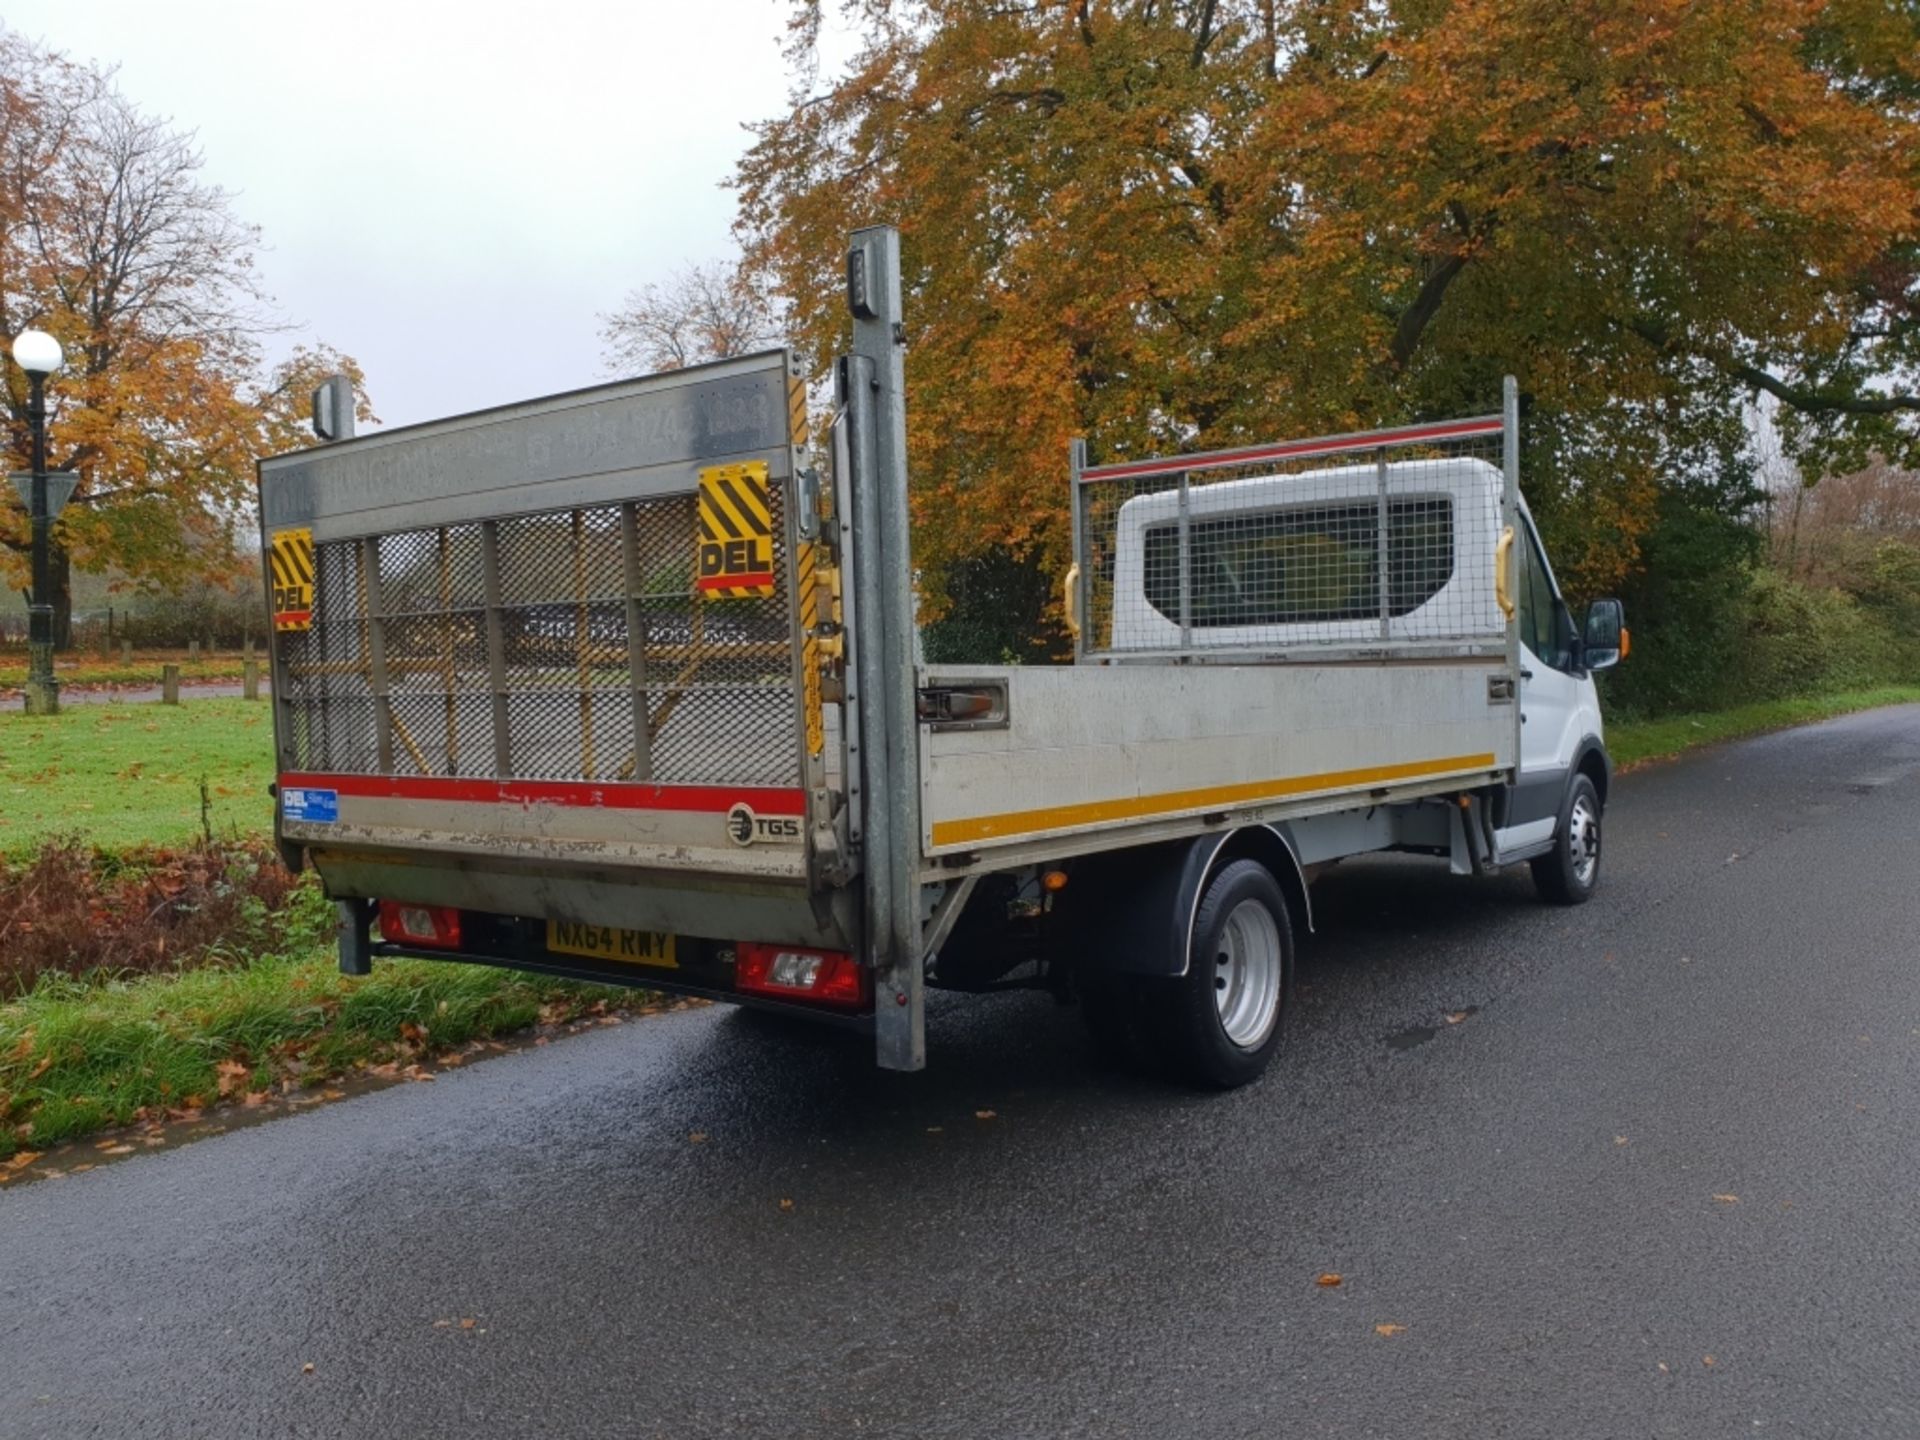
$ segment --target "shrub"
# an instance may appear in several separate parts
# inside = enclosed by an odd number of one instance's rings
[[[1878,680],[1896,678],[1890,633],[1843,591],[1806,586],[1769,569],[1756,572],[1746,598],[1746,642],[1735,666],[1742,700],[1767,700],[1864,687]]]
[[[260,947],[295,953],[319,943],[331,933],[333,912],[315,884],[286,870],[269,844],[259,840],[234,841],[179,850],[138,850],[122,856],[103,854],[72,840],[51,841],[25,861],[0,860],[0,1000],[27,992],[46,974],[93,978],[132,973],[168,972],[232,960]]]

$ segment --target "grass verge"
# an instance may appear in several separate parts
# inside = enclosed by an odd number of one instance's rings
[[[243,658],[241,652],[207,652],[191,659],[185,650],[137,650],[124,662],[117,653],[110,656],[75,654],[55,655],[55,675],[63,686],[159,686],[163,664],[178,665],[183,682],[238,681],[243,678]],[[20,690],[27,684],[27,662],[24,651],[9,651],[0,657],[0,691]],[[264,675],[266,658],[264,648],[256,651]]]
[[[98,1130],[195,1112],[222,1099],[236,1101],[322,1084],[365,1066],[406,1065],[473,1041],[531,1025],[656,1006],[659,997],[640,991],[581,985],[479,966],[427,961],[382,961],[368,978],[343,978],[328,953],[299,956],[260,955],[237,967],[102,983],[47,976],[28,994],[0,1006],[0,1172],[21,1167],[41,1148]]]
[[[1726,710],[1679,715],[1607,726],[1608,748],[1617,766],[1635,765],[1669,758],[1701,745],[1745,737],[1887,705],[1920,702],[1920,686],[1892,686],[1827,695],[1760,702]]]
[[[179,844],[203,836],[200,781],[207,780],[209,806],[205,824],[215,836],[271,834],[273,746],[269,704],[235,699],[202,699],[181,705],[73,706],[50,718],[0,713],[0,853],[17,854],[37,848],[46,839],[79,831],[93,847],[109,850],[144,844]]]

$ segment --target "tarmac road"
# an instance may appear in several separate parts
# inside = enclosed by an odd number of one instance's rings
[[[954,998],[936,1006],[925,1075],[877,1074],[862,1043],[710,1009],[604,1031],[0,1197],[0,1436],[1536,1437],[1920,1436],[1920,706],[1908,706],[1724,748],[1617,782],[1602,895],[1579,911],[1535,904],[1524,873],[1478,886],[1401,859],[1349,864],[1324,880],[1287,1052],[1263,1084],[1220,1098],[1094,1072],[1074,1016],[1040,997]]]

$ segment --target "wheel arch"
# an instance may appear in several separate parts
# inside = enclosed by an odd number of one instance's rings
[[[1568,780],[1570,786],[1573,775],[1584,774],[1591,780],[1603,807],[1607,803],[1613,769],[1611,760],[1601,740],[1589,735],[1576,748]]]
[[[1104,965],[1116,972],[1173,978],[1186,974],[1195,919],[1209,879],[1224,865],[1243,858],[1256,860],[1274,876],[1293,914],[1303,918],[1309,933],[1313,928],[1311,900],[1296,846],[1284,825],[1256,824],[1226,832],[1092,856],[1078,862],[1055,913],[1056,940],[1102,954]]]

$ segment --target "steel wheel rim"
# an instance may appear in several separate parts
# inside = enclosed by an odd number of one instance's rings
[[[1221,1025],[1229,1041],[1241,1049],[1256,1049],[1272,1030],[1278,1015],[1284,959],[1278,925],[1268,908],[1256,900],[1244,900],[1230,913],[1220,931],[1213,958],[1214,997]]]
[[[1569,820],[1569,849],[1574,875],[1583,887],[1592,883],[1597,867],[1600,850],[1600,818],[1586,795],[1576,798]]]

